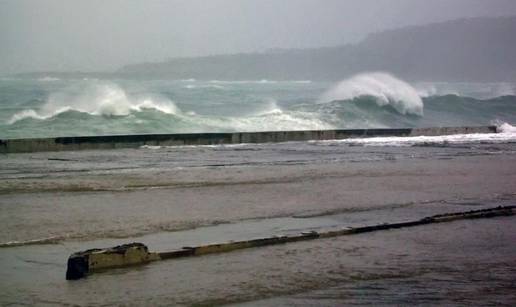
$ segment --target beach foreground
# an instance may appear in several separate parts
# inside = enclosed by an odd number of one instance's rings
[[[510,142],[422,143],[415,146],[359,146],[338,142],[302,142],[271,144],[145,148],[104,151],[58,152],[5,155],[1,157],[0,192],[0,239],[1,303],[103,305],[110,304],[145,305],[176,305],[240,303],[253,305],[418,304],[514,304],[516,220],[513,216],[484,220],[460,221],[450,223],[251,249],[210,256],[160,262],[134,268],[125,268],[93,275],[81,281],[65,281],[66,259],[73,252],[94,247],[107,247],[134,241],[142,242],[157,251],[204,243],[222,242],[340,227],[403,221],[434,214],[515,204],[516,195],[516,144]]]

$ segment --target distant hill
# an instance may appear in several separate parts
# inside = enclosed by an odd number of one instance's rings
[[[403,78],[411,80],[454,81],[499,81],[516,80],[516,17],[501,17],[497,18],[482,18],[464,19],[420,26],[415,26],[381,32],[369,35],[366,39],[357,44],[315,49],[285,50],[262,53],[223,55],[189,58],[177,58],[158,63],[142,63],[123,67],[116,73],[128,77],[222,79],[290,79],[335,80],[363,71],[381,70],[391,72]]]
[[[127,65],[115,72],[93,73],[64,73],[46,72],[19,74],[26,77],[37,77],[52,76],[61,77],[134,78],[185,79],[194,78],[202,80],[209,80],[213,79],[226,80],[272,79],[277,80],[339,80],[357,73],[367,71],[386,71],[410,81],[516,81],[516,17],[463,19],[426,25],[408,27],[380,32],[372,34],[358,44],[311,49],[293,49],[277,50],[261,53],[253,53],[184,58],[175,58],[162,62]]]

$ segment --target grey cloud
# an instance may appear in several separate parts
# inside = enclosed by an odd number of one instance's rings
[[[0,74],[40,70],[80,70],[87,71],[115,69],[125,64],[149,61],[158,61],[172,57],[261,51],[272,48],[300,48],[336,45],[356,42],[372,32],[409,25],[423,24],[465,17],[486,16],[516,15],[516,0],[487,0],[364,0],[350,1],[332,0],[264,0],[260,1],[232,0],[145,1],[99,0],[78,1],[70,0],[0,0]]]

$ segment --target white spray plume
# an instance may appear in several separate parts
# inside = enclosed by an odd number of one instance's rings
[[[13,115],[7,123],[11,124],[26,118],[42,119],[46,119],[71,110],[87,113],[92,115],[113,116],[126,116],[134,111],[138,112],[147,109],[152,109],[169,114],[177,114],[180,112],[174,103],[164,98],[149,97],[137,99],[128,96],[124,90],[116,84],[100,82],[95,81],[82,83],[52,94],[44,105],[37,111],[32,109],[24,110]]]
[[[355,98],[367,96],[375,98],[376,103],[380,106],[390,105],[397,111],[402,114],[413,114],[423,116],[423,103],[421,98],[415,89],[407,83],[387,73],[379,72],[372,72],[359,74],[342,81],[333,88],[322,95],[319,99],[319,103],[343,100],[351,100]]]

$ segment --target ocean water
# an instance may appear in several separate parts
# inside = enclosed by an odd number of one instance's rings
[[[319,82],[308,80],[277,81],[265,80],[232,81],[228,80],[143,80],[61,79],[50,76],[38,79],[20,79],[6,78],[0,79],[0,138],[19,138],[65,136],[159,133],[302,130],[360,128],[418,127],[479,125],[516,122],[516,83],[468,83],[412,82],[401,80],[387,73],[374,72],[361,74],[338,82]]]
[[[499,133],[438,136],[365,138],[281,143],[193,146],[145,146],[129,149],[0,154],[0,305],[159,306],[205,306],[233,304],[248,306],[424,305],[492,305],[515,306],[516,222],[515,216],[464,221],[238,251],[230,253],[155,263],[94,274],[80,281],[65,281],[66,261],[72,252],[138,241],[147,244],[152,251],[164,251],[185,246],[297,233],[305,231],[406,221],[443,213],[515,204],[516,198],[516,100],[514,83],[467,84],[463,83],[410,83],[385,73],[366,73],[338,82],[253,80],[245,81],[211,80],[150,80],[60,79],[50,76],[36,80],[3,78],[0,82],[0,139],[56,136],[192,132],[285,130],[384,127],[416,127],[496,124]]]

